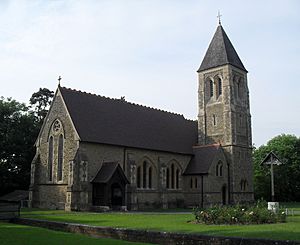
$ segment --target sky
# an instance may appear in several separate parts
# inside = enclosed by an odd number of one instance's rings
[[[197,120],[197,71],[218,25],[217,13],[220,9],[222,25],[248,72],[248,83],[250,94],[253,142],[255,146],[266,144],[268,140],[282,133],[300,136],[300,15],[300,0],[254,0],[250,1],[230,0],[226,1],[209,0],[73,0],[0,0],[0,96],[13,98],[21,102],[28,103],[30,96],[42,86],[55,91],[58,84],[58,76],[62,76],[61,85],[66,87],[114,98],[125,96],[127,101],[182,114],[189,119]]]

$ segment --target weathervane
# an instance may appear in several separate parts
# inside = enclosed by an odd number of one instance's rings
[[[217,17],[219,21],[218,20],[219,24],[220,26],[221,24],[221,18],[222,14],[221,16],[220,11],[218,11],[218,13]]]
[[[60,82],[62,78],[61,77],[60,75],[58,79],[59,83],[58,85],[60,86]]]

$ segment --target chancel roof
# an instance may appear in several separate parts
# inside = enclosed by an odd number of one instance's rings
[[[198,71],[199,72],[212,68],[214,68],[222,65],[229,64],[247,72],[243,64],[233,46],[221,25],[219,25],[214,35],[207,51]]]
[[[196,147],[193,148],[194,154],[194,155],[186,168],[184,172],[184,175],[197,175],[208,174],[209,169],[211,166],[220,149],[220,145],[218,144],[214,144],[212,145],[208,145]]]
[[[113,99],[70,89],[63,87],[58,87],[61,93],[67,108],[81,141],[114,145],[163,151],[187,154],[192,154],[192,146],[197,144],[197,121],[187,120],[181,115],[130,103],[120,99]]]

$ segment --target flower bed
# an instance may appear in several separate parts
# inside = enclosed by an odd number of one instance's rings
[[[275,213],[267,209],[267,203],[263,201],[259,201],[254,205],[246,205],[224,206],[215,206],[211,208],[207,209],[202,209],[198,208],[194,209],[194,213],[195,217],[197,223],[212,224],[227,224],[231,225],[238,224],[260,224],[269,223],[286,222],[286,216],[285,212],[281,211]]]

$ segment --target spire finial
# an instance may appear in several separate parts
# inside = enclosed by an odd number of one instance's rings
[[[60,82],[62,78],[60,77],[62,76],[59,76],[58,81],[59,82],[58,86],[60,86]]]
[[[219,9],[218,11],[218,15],[217,16],[219,24],[220,26],[221,24],[221,18],[222,14],[221,16]]]

